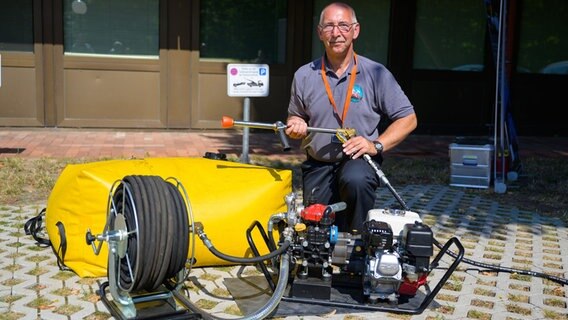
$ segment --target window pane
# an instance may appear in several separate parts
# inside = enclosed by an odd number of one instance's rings
[[[417,8],[416,31],[414,42],[414,69],[434,69],[466,71],[479,71],[483,70],[484,39],[486,27],[486,13],[483,0],[417,0]]]
[[[66,53],[83,53],[121,55],[159,55],[159,0],[70,0],[64,0],[64,44]]]
[[[200,4],[200,55],[202,60],[210,60],[214,59],[261,63],[285,63],[286,55],[287,0],[202,0]]]
[[[517,72],[523,72],[557,74],[568,74],[568,1],[564,0],[524,0],[522,8],[518,63]]]
[[[33,13],[32,0],[20,0],[16,1],[10,0],[0,0],[0,51],[20,51],[33,52]]]
[[[390,0],[382,0],[372,1],[357,0],[346,2],[354,9],[361,29],[360,35],[355,42],[355,51],[359,54],[381,63],[386,64],[387,60],[390,8]],[[312,32],[312,60],[322,56],[324,51],[323,45],[319,39],[316,29],[319,22],[321,11],[324,7],[334,1],[324,0],[316,0],[314,6],[314,12]]]

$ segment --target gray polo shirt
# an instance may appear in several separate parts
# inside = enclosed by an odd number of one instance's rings
[[[394,120],[414,113],[414,108],[390,71],[383,65],[362,56],[357,55],[357,73],[350,104],[346,117],[343,121],[343,128],[356,128],[357,136],[363,136],[370,140],[376,140],[379,135],[378,126],[382,116]],[[343,113],[344,102],[349,84],[351,67],[339,78],[326,66],[327,78],[331,88],[339,115],[335,114],[333,107],[328,98],[321,75],[321,58],[299,68],[295,73],[291,89],[291,97],[288,110],[289,115],[301,116],[312,127],[337,129],[341,127],[340,117]],[[343,159],[342,145],[331,134],[319,133],[311,133],[302,141],[302,146],[310,156],[317,160],[328,162],[333,162]]]

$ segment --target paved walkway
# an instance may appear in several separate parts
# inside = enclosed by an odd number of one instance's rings
[[[460,189],[443,186],[408,186],[398,192],[432,229],[437,240],[444,243],[452,237],[458,237],[465,248],[465,257],[481,263],[565,277],[568,269],[568,230],[559,220],[546,217],[511,206],[487,200]],[[41,207],[26,207],[2,206],[0,210],[0,239],[3,244],[0,249],[0,319],[108,319],[109,313],[95,293],[105,278],[80,278],[71,272],[59,270],[51,249],[38,247],[31,237],[24,234],[22,227],[25,221],[38,213]],[[390,314],[390,319],[568,319],[568,287],[544,278],[504,272],[495,272],[462,262],[425,312],[414,316]],[[187,293],[190,299],[218,318],[235,318],[244,302],[232,300],[230,283],[236,279],[261,285],[264,280],[254,267],[236,267],[196,268],[192,270]],[[290,315],[290,310],[278,309],[279,316],[286,319],[376,319],[384,317],[386,313],[329,308],[324,312],[304,306],[302,314]],[[433,287],[440,279],[453,259],[445,255],[440,266],[432,272],[429,280]],[[379,195],[385,204],[393,198],[384,191]]]
[[[437,240],[443,243],[455,236],[464,244],[466,258],[483,264],[483,268],[462,262],[425,312],[419,315],[405,315],[389,314],[388,318],[401,319],[568,319],[568,287],[543,277],[492,271],[487,266],[496,265],[564,278],[568,277],[568,227],[559,220],[524,210],[514,205],[486,199],[481,195],[469,193],[463,189],[437,185],[409,185],[398,190],[403,199],[432,229]],[[107,319],[110,315],[95,293],[104,278],[80,278],[73,273],[59,270],[51,249],[38,247],[33,239],[23,232],[23,223],[42,209],[42,205],[25,207],[0,205],[0,315],[0,319]],[[0,129],[0,157],[78,157],[98,159],[108,157],[202,156],[206,152],[218,152],[239,156],[243,136],[228,131],[135,131],[44,129]],[[260,276],[254,267],[233,266],[235,267],[193,268],[187,291],[190,299],[218,318],[236,318],[244,309],[242,302],[232,299],[231,284],[233,280]],[[454,137],[412,136],[393,153],[404,156],[431,156],[448,157],[448,146]],[[353,311],[330,308],[321,313],[311,306],[296,314],[279,307],[277,316],[287,319],[376,319],[386,317],[385,312]],[[522,138],[522,155],[535,155],[553,157],[568,155],[568,145],[565,138]],[[281,152],[276,135],[252,133],[250,155],[260,154],[278,157],[302,157],[297,148],[287,153]],[[453,259],[444,256],[440,267],[431,273],[428,281],[435,286]],[[380,190],[378,202],[386,207],[395,201],[386,190]]]
[[[176,130],[161,131],[149,130],[121,130],[69,129],[46,128],[34,129],[0,128],[0,156],[45,157],[94,158],[117,157],[122,158],[163,157],[189,157],[202,156],[207,152],[224,153],[228,155],[241,155],[243,142],[242,130],[210,130],[198,131]],[[449,144],[453,142],[456,137],[444,136],[410,135],[408,139],[395,149],[391,154],[405,156],[427,156],[448,157]],[[520,156],[536,155],[543,157],[568,157],[568,137],[519,137]],[[249,135],[249,156],[262,155],[277,157],[301,156],[298,140],[291,140],[292,149],[284,153],[277,135],[270,132],[256,130]]]

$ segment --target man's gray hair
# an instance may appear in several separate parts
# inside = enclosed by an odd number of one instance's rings
[[[352,16],[352,23],[356,23],[358,22],[356,16],[355,10],[350,6],[347,4],[340,2],[335,2],[328,5],[321,11],[320,16],[319,25],[321,25],[323,20],[324,13],[329,7],[334,6],[342,7],[343,8],[349,10]]]

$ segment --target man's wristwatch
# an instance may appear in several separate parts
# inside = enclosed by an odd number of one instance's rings
[[[374,144],[374,146],[377,152],[377,154],[381,154],[382,153],[384,148],[382,143],[378,141],[375,141]]]

